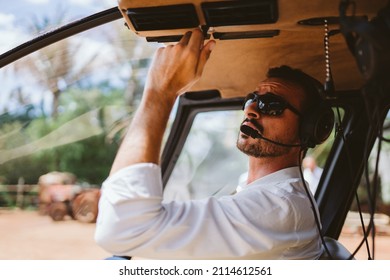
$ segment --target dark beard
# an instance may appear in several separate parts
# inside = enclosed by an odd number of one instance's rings
[[[256,139],[256,143],[250,144],[247,143],[243,141],[240,141],[240,137],[239,135],[236,145],[239,150],[245,154],[256,158],[267,158],[265,157],[273,158],[285,155],[289,152],[291,148],[289,147],[285,147],[274,144],[261,139]],[[250,136],[244,135],[240,136],[244,139],[250,138],[248,137]],[[276,142],[279,142],[278,139],[275,139]]]

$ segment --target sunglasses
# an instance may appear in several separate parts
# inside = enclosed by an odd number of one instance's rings
[[[257,110],[262,114],[269,116],[279,116],[283,113],[285,109],[290,109],[294,113],[299,116],[301,116],[300,112],[281,97],[272,93],[268,92],[262,95],[259,95],[255,93],[251,93],[246,96],[242,110],[245,110],[248,106],[254,102],[258,103],[257,104]]]

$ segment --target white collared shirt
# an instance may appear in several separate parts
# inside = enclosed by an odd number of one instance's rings
[[[287,168],[266,176],[245,186],[241,186],[242,190],[234,195],[218,198],[210,197],[202,200],[176,201],[164,202],[160,167],[151,163],[142,163],[121,169],[106,180],[103,184],[95,235],[96,242],[106,250],[113,254],[158,259],[318,259],[322,252],[321,242],[309,200],[303,186],[298,167]]]

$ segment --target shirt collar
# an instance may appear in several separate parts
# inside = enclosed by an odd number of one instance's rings
[[[288,180],[294,179],[298,179],[301,180],[301,176],[299,168],[299,166],[295,166],[293,167],[285,168],[272,173],[258,179],[254,181],[249,184],[246,184],[246,181],[242,182],[238,185],[237,192],[244,189],[248,188],[252,185],[258,185],[256,186],[263,185],[276,184],[280,182],[284,182]]]

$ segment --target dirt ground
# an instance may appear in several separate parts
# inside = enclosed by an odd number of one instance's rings
[[[97,260],[106,258],[111,255],[95,244],[93,237],[95,228],[95,224],[86,224],[70,219],[60,222],[55,222],[48,216],[42,216],[34,211],[10,211],[0,210],[0,259],[21,260]]]
[[[0,260],[101,260],[111,255],[106,252],[95,244],[93,237],[95,228],[95,224],[85,224],[70,219],[60,222],[53,222],[49,216],[41,216],[36,212],[32,211],[8,210],[0,210]],[[375,259],[381,259],[390,260],[390,236],[377,236],[375,246]],[[340,239],[341,243],[352,252],[356,247],[362,238],[360,234],[347,231]],[[364,246],[356,256],[356,259],[367,259]]]
[[[376,236],[375,241],[375,248],[374,259],[379,260],[390,260],[390,236]],[[362,235],[344,235],[342,234],[339,239],[339,240],[351,253],[355,251],[362,239]],[[365,245],[363,245],[355,256],[356,260],[367,260],[368,256],[367,251]],[[371,247],[371,239],[369,239],[369,244]]]

